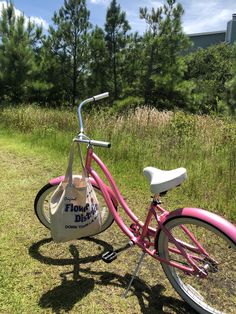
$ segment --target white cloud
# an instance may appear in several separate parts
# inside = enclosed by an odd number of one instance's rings
[[[43,18],[35,16],[31,16],[30,19],[30,21],[34,22],[36,25],[41,26],[42,26],[43,29],[47,30],[49,27],[49,25]],[[27,19],[29,19],[28,17]]]
[[[20,17],[18,16],[24,15],[25,19],[25,24],[28,25],[26,24],[30,21],[34,23],[38,26],[42,26],[43,28],[43,29],[47,30],[49,27],[48,23],[42,18],[41,17],[33,16],[29,17],[27,16],[21,11],[14,7],[14,9],[16,17]],[[6,8],[8,4],[7,3],[6,1],[0,1],[0,15],[4,6]]]
[[[236,0],[230,0],[218,1],[212,0],[204,1],[206,0],[191,1],[183,0],[180,1],[184,8],[185,12],[183,19],[183,25],[185,33],[192,33],[207,32],[225,30],[227,26],[227,22],[232,19],[232,15],[236,10]]]
[[[185,12],[182,19],[183,23],[183,29],[187,34],[205,32],[211,32],[223,30],[226,30],[227,22],[232,19],[232,14],[236,12],[236,1],[234,0],[177,0],[177,2],[182,4]],[[146,6],[149,10],[153,7],[157,8],[163,5],[167,1],[161,0],[138,0],[134,1],[120,0],[116,0],[120,3],[123,10],[126,11],[129,22],[132,27],[132,31],[138,31],[141,33],[145,32],[146,27],[144,22],[139,19],[138,8]],[[92,0],[95,1],[103,1],[101,0]]]
[[[209,20],[209,17],[203,17],[195,19],[195,23],[188,21],[184,22],[184,28],[185,32],[190,33],[195,33],[213,31],[226,30],[227,24],[227,22],[231,19],[232,15],[232,11],[230,10],[226,10],[226,9],[221,12],[215,16],[212,16]]]
[[[90,0],[91,3],[97,5],[107,5],[105,6],[109,5],[110,1],[111,0]]]
[[[152,0],[151,3],[151,7],[157,8],[161,6],[163,6],[163,1]]]
[[[126,16],[131,27],[132,31],[136,32],[137,31],[139,33],[143,33],[147,27],[145,21],[140,19],[139,14],[138,14],[135,12],[128,10],[126,10]]]

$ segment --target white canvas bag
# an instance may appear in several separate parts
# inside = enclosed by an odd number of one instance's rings
[[[83,169],[82,176],[76,175],[72,176],[72,170],[74,155],[74,143],[72,143],[70,151],[68,167],[66,172],[65,179],[60,184],[53,194],[50,201],[50,211],[51,231],[52,237],[55,242],[63,242],[96,234],[101,230],[101,218],[99,208],[99,204],[94,190],[83,166],[82,155],[79,147],[81,162]]]

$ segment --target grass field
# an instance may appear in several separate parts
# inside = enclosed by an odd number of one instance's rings
[[[104,264],[101,260],[102,253],[111,247],[118,247],[127,241],[115,225],[102,234],[90,239],[58,244],[53,243],[50,238],[50,232],[40,225],[33,211],[33,203],[36,193],[50,178],[64,173],[66,165],[70,142],[78,128],[74,112],[58,111],[33,107],[23,107],[18,109],[5,109],[0,112],[0,159],[2,174],[0,178],[1,190],[0,198],[1,208],[0,231],[0,313],[97,313],[194,313],[171,288],[161,271],[160,265],[146,256],[147,266],[142,268],[140,276],[134,283],[127,299],[120,298],[122,293],[127,285],[139,251],[133,247],[133,255],[126,251],[112,264]],[[169,210],[182,206],[190,206],[202,207],[221,214],[232,221],[236,222],[236,124],[234,119],[226,118],[192,116],[181,113],[163,113],[149,109],[138,109],[135,113],[120,117],[108,116],[103,112],[84,116],[87,133],[96,139],[112,141],[111,150],[97,149],[97,153],[106,161],[128,203],[133,208],[135,213],[143,217],[150,198],[149,186],[142,174],[142,168],[149,165],[165,169],[183,166],[188,169],[188,180],[179,188],[167,194],[163,203]]]
[[[234,118],[227,117],[223,118],[211,116],[196,116],[185,114],[181,112],[159,112],[155,109],[141,108],[132,113],[121,116],[110,115],[104,111],[97,113],[93,112],[84,114],[85,131],[94,139],[111,141],[112,149],[97,149],[97,153],[106,163],[116,179],[123,193],[129,195],[134,191],[138,191],[135,198],[139,195],[141,200],[145,196],[149,197],[147,182],[142,173],[143,168],[150,165],[165,169],[176,168],[180,166],[186,167],[188,171],[188,180],[181,188],[169,193],[167,200],[172,208],[178,207],[184,204],[205,208],[222,213],[229,219],[236,220],[236,211],[235,206],[236,198],[236,122]],[[78,124],[75,111],[42,109],[35,107],[23,107],[16,109],[10,108],[0,111],[0,124],[6,136],[16,137],[17,141],[29,144],[32,150],[52,156],[55,162],[60,162],[64,166],[59,170],[59,174],[64,171],[71,141],[78,130]]]

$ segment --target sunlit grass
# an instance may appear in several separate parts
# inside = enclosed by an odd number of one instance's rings
[[[160,112],[156,109],[146,108],[139,108],[129,114],[117,116],[106,111],[94,112],[84,112],[84,126],[86,133],[94,139],[111,141],[113,147],[109,150],[97,148],[97,153],[105,160],[121,187],[125,189],[124,193],[135,190],[137,194],[148,194],[148,185],[142,174],[142,169],[150,165],[164,169],[169,169],[182,166],[188,169],[188,180],[184,183],[182,188],[169,193],[168,202],[170,206],[190,206],[202,207],[219,212],[231,219],[236,219],[236,134],[236,121],[232,118],[221,118],[213,116],[196,116],[178,112]],[[0,112],[1,125],[4,129],[17,134],[19,140],[30,144],[34,150],[42,148],[50,154],[57,155],[57,159],[66,161],[71,140],[77,133],[79,129],[75,110],[64,109],[60,110],[45,109],[29,106],[18,108],[6,108]]]
[[[101,262],[101,254],[113,246],[117,248],[127,243],[127,239],[115,224],[104,233],[90,240],[73,241],[62,244],[55,244],[50,239],[50,232],[39,224],[33,210],[33,201],[38,190],[52,178],[65,173],[70,143],[78,131],[76,111],[44,109],[26,106],[21,108],[5,108],[0,111],[0,133],[1,191],[0,198],[1,208],[0,233],[0,313],[86,313],[90,314],[107,313],[123,313],[127,314],[148,313],[179,313],[188,314],[193,312],[177,295],[170,286],[158,263],[146,256],[139,278],[135,280],[127,299],[122,299],[121,295],[127,285],[138,254],[138,248],[122,253],[118,260],[108,265]],[[121,116],[114,116],[105,111],[84,113],[84,124],[86,133],[97,140],[109,140],[112,144],[111,149],[96,148],[96,152],[103,159],[110,169],[129,205],[141,219],[145,216],[150,197],[148,184],[142,173],[143,167],[151,165],[164,169],[168,169],[183,166],[188,169],[188,178],[182,186],[168,193],[162,205],[170,210],[183,206],[202,207],[218,213],[236,222],[236,121],[232,118],[187,115],[181,112],[159,112],[155,109],[139,108],[134,112]],[[75,166],[76,170],[80,171],[79,161]]]

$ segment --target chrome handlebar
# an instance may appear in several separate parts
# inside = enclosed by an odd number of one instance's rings
[[[110,148],[111,147],[111,143],[109,142],[99,141],[87,139],[82,138],[82,137],[79,133],[79,136],[75,138],[74,139],[75,142],[83,143],[87,143],[88,145],[102,147],[106,148]]]
[[[79,123],[80,127],[80,132],[76,138],[73,140],[75,141],[83,143],[86,143],[93,146],[96,146],[108,148],[111,146],[111,143],[107,142],[91,140],[85,135],[84,136],[83,122],[82,115],[81,111],[83,106],[88,103],[103,99],[109,97],[109,93],[107,92],[100,94],[87,99],[80,103],[77,110],[78,114]]]
[[[80,127],[80,133],[83,133],[84,131],[83,127],[83,123],[81,111],[82,107],[86,104],[94,101],[101,100],[101,99],[109,97],[109,93],[107,92],[100,94],[87,99],[80,103],[80,104],[77,110],[78,114],[78,116]]]

